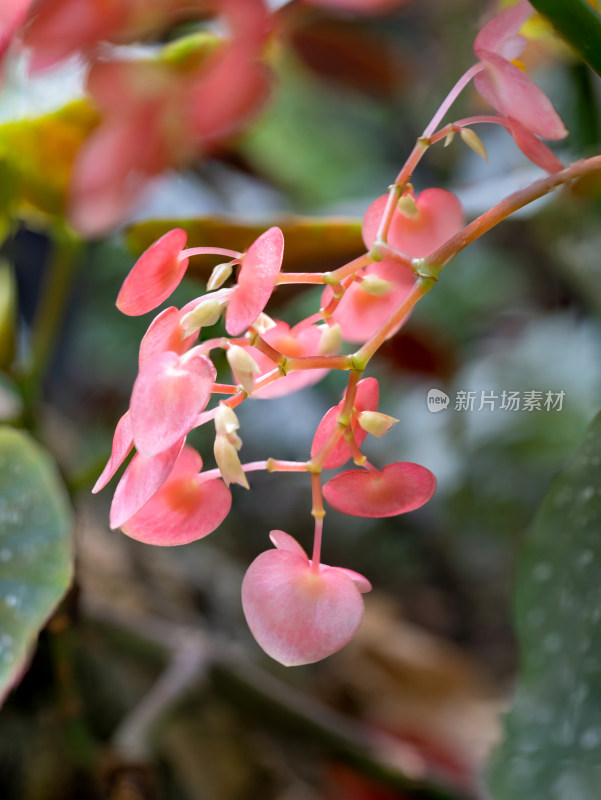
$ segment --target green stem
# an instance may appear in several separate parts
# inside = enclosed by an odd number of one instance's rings
[[[41,394],[41,384],[50,364],[64,317],[65,308],[69,299],[73,276],[78,265],[81,242],[68,227],[57,227],[55,231],[53,241],[53,252],[47,273],[43,282],[32,328],[30,353],[23,382],[24,401],[30,410]]]
[[[597,74],[601,75],[601,17],[586,0],[531,0],[532,6],[549,20],[557,31],[577,52]]]

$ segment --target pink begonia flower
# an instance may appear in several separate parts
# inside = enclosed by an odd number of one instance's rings
[[[388,244],[408,255],[417,258],[427,256],[460,230],[465,224],[464,213],[459,199],[450,192],[439,188],[432,188],[424,191],[414,199],[415,213],[409,216],[397,209],[393,216],[388,235]],[[407,267],[387,259],[370,265],[359,273],[359,277],[375,276],[390,283],[390,288],[386,293],[375,295],[364,290],[358,280],[349,286],[332,317],[340,326],[343,338],[350,342],[363,342],[370,338],[386,318],[399,304],[409,291],[415,280],[413,274]],[[365,244],[369,250],[374,245],[381,219],[384,213],[388,197],[384,195],[376,199],[368,209],[364,217],[362,231]],[[331,287],[326,287],[321,300],[322,307],[327,306],[333,296]],[[393,336],[402,325],[402,320],[397,327],[389,333]]]
[[[309,356],[318,355],[323,333],[318,327],[301,323],[291,328],[288,324],[282,321],[276,321],[275,326],[262,333],[262,338],[284,355],[290,357]],[[328,373],[327,369],[296,370],[277,381],[253,393],[252,397],[264,399],[280,397],[306,387],[313,385],[319,381]],[[254,346],[246,349],[260,368],[260,373],[256,376],[256,380],[276,367],[274,362]]]
[[[355,281],[349,286],[331,317],[340,327],[342,338],[349,342],[364,342],[371,337],[382,323],[404,298],[415,281],[415,276],[410,269],[393,261],[385,260],[371,264],[360,272],[360,276],[375,276],[390,283],[390,288],[384,294],[374,295],[364,290],[360,281]],[[322,295],[321,306],[325,308],[333,296],[332,289],[328,286]],[[402,320],[397,327],[390,332],[390,337],[394,335],[402,325]]]
[[[121,526],[124,533],[135,539],[149,544],[165,546],[183,545],[204,537],[216,529],[229,513],[231,506],[231,493],[220,479],[205,480],[202,475],[202,458],[194,449],[185,445],[168,477],[147,503]]]
[[[137,450],[147,456],[153,456],[171,447],[194,427],[199,414],[206,406],[210,398],[212,385],[216,377],[216,370],[211,360],[194,348],[181,356],[169,351],[161,353],[146,363],[139,373],[133,388],[130,407],[133,438]]]
[[[117,308],[123,313],[131,316],[142,315],[155,308],[168,298],[181,281],[188,265],[188,259],[179,257],[186,244],[188,234],[182,229],[173,229],[162,236],[142,254],[124,281],[116,301]]]
[[[110,510],[110,525],[113,529],[119,527],[141,509],[159,489],[171,472],[184,445],[185,436],[174,444],[157,455],[146,456],[138,452],[134,456],[124,472],[116,488]]]
[[[355,516],[376,518],[394,516],[414,510],[425,504],[432,496],[436,487],[436,477],[426,468],[417,464],[405,462],[389,464],[382,471],[362,469],[348,470],[337,475],[324,485],[323,494],[328,503],[341,512]]]
[[[240,260],[241,264],[236,285],[231,294],[225,317],[226,332],[231,336],[236,336],[242,333],[254,322],[264,309],[273,291],[276,279],[282,264],[284,245],[283,232],[277,227],[272,227],[257,238]]]
[[[416,214],[406,215],[397,209],[393,216],[388,235],[388,244],[410,256],[419,258],[426,257],[459,231],[465,225],[465,216],[459,199],[451,192],[438,188],[428,188],[415,197]],[[370,250],[376,240],[377,231],[387,203],[387,194],[378,198],[370,205],[363,219],[362,233],[366,247]]]
[[[316,662],[340,650],[355,634],[362,620],[364,609],[361,593],[371,590],[371,585],[365,577],[350,570],[320,564],[316,570],[301,546],[290,536],[282,531],[272,531],[270,537],[276,549],[264,552],[253,561],[246,573],[242,586],[242,605],[247,622],[256,640],[266,653],[285,666],[294,666]]]
[[[92,490],[93,494],[99,492],[111,479],[115,474],[133,447],[133,437],[131,425],[131,418],[129,409],[120,419],[116,427],[113,439],[112,451],[108,461],[104,469]]]
[[[359,449],[368,433],[359,425],[358,416],[362,411],[376,411],[379,397],[379,389],[377,380],[371,376],[358,382],[350,423],[355,444]],[[344,401],[344,396],[339,404],[329,409],[320,422],[314,436],[311,448],[311,456],[314,457],[324,444],[336,426],[338,417]],[[324,464],[324,468],[329,469],[337,468],[353,457],[349,445],[342,437],[330,452]]]
[[[87,91],[101,115],[101,122],[80,148],[73,165],[69,203],[69,221],[80,232],[92,236],[104,233],[123,219],[151,179],[170,167],[179,168],[200,155],[204,155],[222,139],[238,130],[267,97],[270,86],[269,74],[259,57],[269,30],[269,16],[263,0],[221,0],[212,7],[224,14],[232,36],[193,71],[184,69],[174,63],[156,60],[133,61],[125,59],[95,62],[87,75]],[[153,0],[159,3],[170,5],[169,0]],[[32,45],[39,45],[37,35]],[[120,0],[115,9],[119,15]],[[60,28],[59,20],[51,19]]]
[[[535,136],[553,140],[564,138],[568,131],[547,97],[530,78],[511,62],[520,55],[525,45],[525,39],[518,35],[521,26],[535,11],[526,0],[521,1],[504,10],[484,26],[475,39],[474,52],[486,68],[474,77],[475,87],[486,101],[504,116],[516,120]]]

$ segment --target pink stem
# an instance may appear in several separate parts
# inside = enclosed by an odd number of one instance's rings
[[[429,138],[434,132],[438,125],[460,93],[471,80],[480,72],[485,69],[485,65],[481,62],[477,62],[461,76],[440,106],[427,127],[422,134],[422,138]]]
[[[215,255],[226,256],[235,259],[239,259],[242,254],[236,251],[222,248],[206,247],[198,247],[194,248],[189,248],[181,251],[178,257],[179,260],[197,255]]]

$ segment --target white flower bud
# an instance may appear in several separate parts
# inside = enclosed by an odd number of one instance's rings
[[[482,157],[486,161],[488,161],[487,152],[484,145],[476,133],[471,128],[463,127],[460,130],[460,135],[462,139],[474,152]]]
[[[266,313],[262,312],[259,316],[254,322],[252,326],[259,334],[262,334],[276,326],[276,322],[270,317]]]
[[[318,355],[323,356],[331,355],[339,351],[342,343],[341,330],[338,323],[334,323],[333,325],[321,325],[320,328],[322,333],[318,349]]]
[[[244,390],[249,394],[252,392],[255,382],[255,376],[259,374],[261,370],[255,361],[245,348],[238,345],[233,345],[227,349],[226,357],[228,361],[237,381],[241,384]]]
[[[239,429],[240,425],[236,414],[229,406],[221,402],[217,409],[214,422],[215,422],[216,434],[230,435]]]
[[[209,297],[206,299],[201,299],[197,306],[183,316],[180,321],[180,325],[186,336],[195,333],[203,327],[215,324],[219,319],[226,303],[225,300],[214,297]]]
[[[405,194],[397,201],[397,208],[402,215],[406,217],[414,218],[419,216],[419,210],[414,198],[411,194]]]
[[[370,275],[365,276],[361,281],[360,284],[361,289],[369,294],[376,296],[385,296],[393,287],[392,283],[376,275]]]
[[[217,434],[214,445],[214,453],[217,465],[225,483],[228,487],[232,483],[236,483],[248,489],[250,488],[239,458],[237,450],[234,444],[230,441],[229,437],[221,434]]]
[[[379,412],[371,411],[361,411],[358,416],[359,425],[367,432],[379,438],[384,436],[399,420],[391,416]]]
[[[220,288],[223,284],[231,275],[233,271],[233,265],[237,262],[233,261],[217,264],[212,271],[211,275],[207,283],[207,291],[212,291]]]

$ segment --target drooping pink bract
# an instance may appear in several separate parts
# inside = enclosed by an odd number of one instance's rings
[[[164,546],[182,545],[204,537],[216,529],[229,513],[231,506],[231,493],[220,479],[205,480],[201,473],[202,459],[194,449],[186,445],[181,452],[169,476],[148,502],[122,525],[122,530],[132,538],[150,544]]]
[[[285,666],[294,666],[316,662],[336,652],[346,645],[356,632],[362,620],[364,608],[361,592],[369,591],[371,586],[367,579],[355,572],[322,564],[316,570],[298,543],[283,531],[273,531],[271,537],[276,549],[264,552],[253,561],[246,573],[242,586],[242,603],[246,620],[256,640],[266,653]]]
[[[398,462],[386,466],[381,472],[362,469],[348,470],[337,475],[324,485],[323,494],[328,503],[341,512],[355,516],[376,518],[394,516],[414,510],[425,504],[432,496],[436,487],[436,477],[422,465],[406,462]]]
[[[140,453],[136,453],[127,467],[116,488],[110,510],[110,528],[118,528],[142,508],[161,486],[170,474],[185,443],[185,436],[167,449],[156,455],[146,456]]]
[[[355,444],[360,447],[368,433],[358,424],[358,414],[363,411],[373,411],[377,410],[379,395],[379,388],[377,380],[371,376],[358,382],[350,422]],[[344,397],[339,404],[328,410],[320,422],[314,436],[311,448],[311,456],[314,457],[324,444],[336,426],[338,417],[344,402]],[[352,456],[351,450],[344,438],[340,438],[324,462],[324,468],[329,469],[337,468],[348,461]]]
[[[488,103],[503,115],[515,119],[535,136],[551,140],[562,139],[568,134],[565,126],[549,100],[539,87],[512,62],[522,51],[525,45],[525,39],[518,35],[519,29],[535,10],[526,0],[521,1],[501,12],[482,28],[474,41],[474,52],[486,68],[475,76],[474,81],[477,90]]]
[[[198,415],[207,405],[216,375],[215,367],[207,357],[195,348],[181,356],[169,351],[160,354],[148,361],[138,375],[133,388],[130,406],[133,437],[137,450],[147,456],[153,456],[169,448],[188,433],[195,426]]]
[[[242,258],[237,283],[231,295],[225,317],[225,324],[228,335],[233,336],[241,334],[253,323],[264,309],[273,291],[277,275],[281,268],[284,246],[283,232],[277,227],[272,227],[257,238]]]
[[[122,313],[133,316],[144,314],[160,305],[174,290],[179,284],[186,270],[188,263],[188,258],[179,259],[179,255],[186,245],[187,235],[183,229],[173,229],[154,242],[141,256],[125,279],[117,298],[116,305]]]
[[[108,483],[117,471],[133,447],[133,438],[131,424],[131,418],[129,409],[120,419],[116,427],[113,439],[112,450],[110,457],[103,471],[96,482],[91,493],[97,493]]]
[[[507,118],[506,125],[516,145],[526,157],[535,164],[550,173],[554,173],[563,169],[564,165],[546,145],[517,120],[512,118]]]
[[[396,262],[385,259],[370,265],[360,272],[362,276],[375,276],[391,283],[389,291],[380,295],[371,294],[363,289],[360,281],[355,281],[349,286],[332,315],[332,319],[339,324],[342,338],[349,342],[364,342],[374,334],[382,323],[396,308],[411,288],[415,280],[413,272],[408,268]],[[321,297],[321,306],[326,307],[333,296],[331,287],[326,287]],[[389,338],[394,335],[403,324],[404,319],[390,333]]]
[[[428,188],[414,198],[417,209],[415,216],[407,216],[397,209],[393,216],[388,236],[388,244],[410,256],[420,258],[427,256],[458,232],[465,225],[465,216],[459,199],[451,192],[438,188]],[[388,198],[385,194],[375,200],[368,209],[364,217],[362,231],[365,244],[368,249],[373,246]]]

